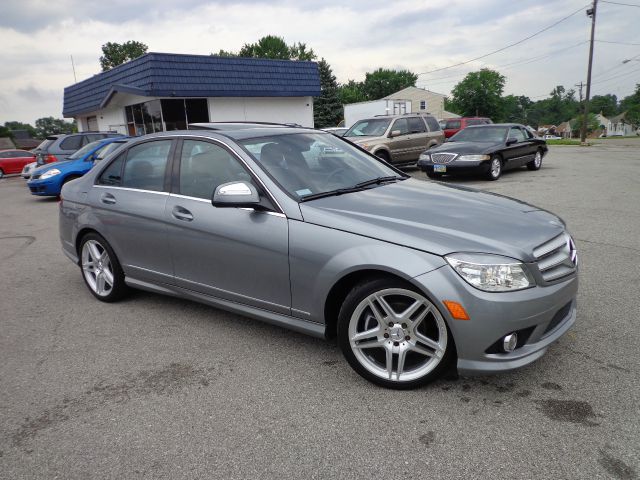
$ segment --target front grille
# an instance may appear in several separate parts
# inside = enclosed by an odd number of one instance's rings
[[[538,268],[545,282],[549,282],[557,280],[572,274],[576,271],[577,263],[577,253],[575,245],[572,239],[566,232],[541,245],[534,249],[534,254]]]
[[[432,153],[431,155],[431,159],[433,163],[440,164],[446,164],[451,162],[459,155],[455,153]]]

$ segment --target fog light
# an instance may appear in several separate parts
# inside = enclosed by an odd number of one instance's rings
[[[512,352],[516,348],[518,340],[517,333],[512,333],[507,335],[506,335],[503,340],[503,348],[505,352]]]

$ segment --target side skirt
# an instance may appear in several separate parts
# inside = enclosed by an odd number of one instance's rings
[[[250,306],[233,302],[175,286],[154,284],[139,280],[129,277],[125,277],[125,283],[130,287],[171,296],[193,300],[205,304],[259,320],[277,326],[309,335],[318,338],[325,339],[325,325],[308,321]]]

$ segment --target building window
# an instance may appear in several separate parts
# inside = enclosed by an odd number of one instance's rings
[[[426,110],[426,102],[425,100],[421,100],[420,103],[420,110]]]
[[[133,136],[165,131],[186,129],[189,123],[209,122],[207,99],[163,99],[161,100],[154,100],[125,107],[128,134]]]

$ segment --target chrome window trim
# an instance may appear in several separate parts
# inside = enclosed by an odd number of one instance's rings
[[[157,191],[138,189],[127,187],[114,186],[104,185],[99,185],[95,184],[91,186],[97,188],[105,188],[121,190],[140,192],[144,193],[148,193],[164,195],[169,195],[169,192],[163,191]]]
[[[193,138],[205,140],[211,143],[216,143],[226,147],[235,158],[250,171],[260,184],[270,199],[280,211],[280,213],[284,214],[284,210],[280,204],[264,183],[260,177],[252,167],[243,159],[241,157],[234,149],[231,145],[219,139],[197,135],[190,135],[180,135],[175,137],[179,139],[188,138]],[[182,159],[176,159],[179,161]]]

